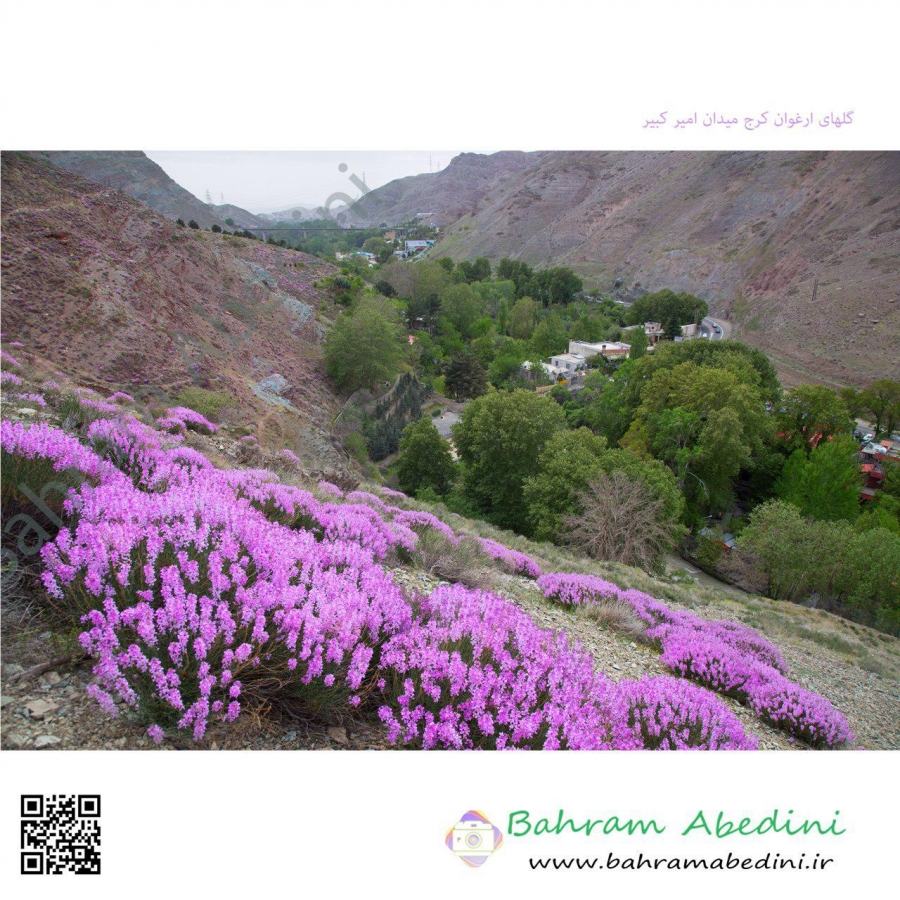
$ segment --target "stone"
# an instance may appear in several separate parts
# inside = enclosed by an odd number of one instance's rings
[[[55,671],[50,671],[43,674],[43,679],[48,685],[52,686],[59,683],[62,679],[60,675]]]
[[[51,713],[57,710],[57,705],[49,701],[40,699],[30,702],[26,707],[32,719],[42,719]]]
[[[61,738],[54,735],[46,734],[37,737],[34,741],[34,749],[43,749],[61,743]]]
[[[14,702],[14,698],[9,696],[0,696],[0,708],[4,708],[8,705]]]
[[[19,416],[28,417],[36,416],[38,412],[34,409],[25,407],[26,408],[20,408],[16,410]]]
[[[7,735],[6,739],[8,746],[12,749],[22,749],[27,746],[29,739],[28,737],[16,732],[14,732]]]
[[[342,727],[331,726],[327,728],[327,734],[330,739],[340,744],[345,745],[349,742],[346,729]]]

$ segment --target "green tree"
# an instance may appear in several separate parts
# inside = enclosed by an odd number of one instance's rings
[[[466,405],[459,422],[453,428],[454,441],[465,472],[463,486],[465,497],[490,521],[500,526],[520,531],[527,529],[527,510],[522,494],[524,480],[536,472],[540,454],[553,435],[565,427],[565,412],[553,401],[525,390],[487,394]]]
[[[844,576],[847,592],[847,604],[869,625],[895,635],[900,634],[900,535],[891,529],[876,528],[862,533],[854,534],[849,540],[846,553],[846,570]]]
[[[785,393],[776,415],[776,426],[782,441],[790,449],[811,450],[822,441],[838,433],[852,433],[854,426],[845,402],[835,390],[821,385],[801,385]]]
[[[649,343],[647,335],[642,326],[636,328],[627,332],[628,338],[630,345],[629,357],[634,360],[638,360],[645,356]]]
[[[652,455],[666,462],[675,475],[688,501],[688,516],[695,520],[705,511],[718,512],[728,507],[734,499],[733,486],[742,469],[752,469],[756,459],[764,454],[772,433],[771,423],[759,390],[751,383],[743,382],[739,374],[727,369],[699,366],[692,362],[684,362],[672,368],[659,368],[643,386],[640,404],[620,444],[643,456]],[[649,358],[634,363],[633,376],[638,376]],[[633,377],[627,383],[626,392],[633,389]]]
[[[380,297],[364,296],[354,308],[340,315],[326,338],[324,350],[326,370],[342,388],[352,390],[362,387],[373,388],[378,381],[392,379],[400,369],[408,353],[408,342],[396,308]]]
[[[450,321],[465,340],[473,336],[472,329],[476,321],[484,315],[484,305],[482,299],[465,283],[451,286],[443,295],[440,304],[440,315]]]
[[[609,448],[604,438],[593,434],[586,427],[571,431],[558,432],[548,442],[539,459],[537,472],[524,481],[523,496],[526,505],[530,533],[537,540],[566,540],[565,522],[567,517],[576,516],[582,511],[578,497],[588,490],[590,483],[603,476],[619,475],[634,483],[649,502],[649,506],[638,504],[646,514],[651,509],[657,535],[664,533],[669,538],[663,549],[668,550],[682,533],[679,523],[684,507],[684,501],[674,477],[664,465],[656,460],[643,460],[628,451]],[[614,543],[636,524],[620,518],[604,532]],[[596,498],[592,498],[591,505],[597,507]],[[657,564],[660,558],[651,554]]]
[[[568,337],[565,326],[560,316],[555,313],[551,313],[536,326],[531,338],[531,349],[533,354],[539,358],[543,358],[565,352],[568,345]]]
[[[479,397],[487,391],[487,376],[485,368],[474,353],[466,351],[455,354],[446,365],[444,370],[445,384],[447,391],[453,394],[456,400]]]
[[[430,489],[440,496],[446,495],[452,487],[456,476],[456,467],[453,461],[449,443],[441,437],[431,418],[424,417],[404,427],[400,440],[397,467],[398,479],[401,489],[408,494],[417,495],[423,490]]]
[[[509,335],[515,339],[528,341],[534,332],[535,326],[536,304],[530,297],[524,297],[517,300],[510,313],[509,320]]]
[[[191,219],[188,223],[188,227],[192,229],[198,230],[200,227],[198,223],[193,219]]]
[[[862,485],[855,456],[857,449],[857,443],[849,436],[837,436],[831,440],[820,443],[808,456],[801,450],[795,451],[785,463],[781,477],[775,485],[775,494],[796,506],[803,515],[813,519],[829,521],[844,520],[853,522],[859,514],[859,493]]]
[[[876,380],[872,385],[860,392],[859,398],[862,409],[871,416],[875,424],[875,429],[878,434],[892,434],[895,425],[900,419],[900,383],[887,379]]]
[[[698,322],[708,314],[708,304],[700,298],[686,293],[677,294],[668,288],[660,291],[642,296],[627,309],[627,324],[641,324],[647,321],[667,323],[672,322],[673,327]]]
[[[762,578],[762,589],[766,595],[775,599],[799,602],[814,593],[827,596],[838,595],[846,570],[846,549],[850,531],[846,523],[813,522],[805,519],[797,507],[781,500],[771,500],[756,508],[751,514],[747,525],[737,540],[738,551],[749,555],[756,570]]]

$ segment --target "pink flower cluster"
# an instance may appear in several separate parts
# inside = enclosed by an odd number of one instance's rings
[[[852,742],[854,737],[844,716],[826,699],[791,682],[786,676],[788,670],[780,651],[751,628],[734,622],[705,620],[689,612],[674,610],[640,591],[619,589],[616,585],[594,576],[549,573],[538,580],[538,585],[548,598],[564,604],[582,604],[613,598],[630,606],[648,627],[646,637],[662,647],[661,661],[676,673],[747,704],[765,721],[814,746],[833,747]]]
[[[523,575],[533,579],[541,577],[541,569],[531,558],[524,554],[506,547],[499,543],[490,539],[480,539],[482,550],[489,556],[501,562],[508,571],[513,574]]]
[[[711,693],[684,680],[670,677],[646,677],[636,682],[623,681],[617,685],[629,701],[629,723],[639,738],[644,749],[663,750],[705,749],[710,750],[757,750],[759,745],[754,737],[746,734],[738,718]]]
[[[380,686],[389,699],[378,711],[392,742],[413,743],[425,749],[638,749],[640,745],[627,722],[627,704],[613,683],[593,670],[591,658],[579,647],[570,645],[564,634],[543,630],[506,599],[454,585],[437,588],[429,597],[419,599],[424,613],[413,627],[391,638],[382,651]]]
[[[215,434],[218,430],[218,426],[210,422],[200,414],[187,407],[172,407],[166,409],[166,416],[156,421],[159,427],[169,432],[184,434],[188,428],[202,434]]]
[[[427,528],[457,541],[449,526],[429,513],[400,510],[365,492],[351,492],[344,502],[325,502],[263,470],[217,470],[202,453],[118,410],[116,417],[92,421],[81,441],[57,428],[2,422],[2,451],[82,473],[88,480],[68,496],[66,526],[42,552],[46,590],[82,616],[81,644],[93,659],[98,683],[90,689],[103,708],[116,715],[119,701],[154,713],[149,738],[162,741],[165,729],[187,729],[199,740],[213,722],[233,722],[256,691],[288,684],[293,698],[328,696],[354,706],[377,691],[380,715],[392,741],[428,748],[749,749],[754,744],[716,695],[674,678],[614,683],[594,670],[591,656],[563,634],[543,629],[507,599],[458,585],[441,586],[428,597],[406,598],[380,563],[392,553],[409,553]],[[732,623],[705,623],[687,613],[677,613],[641,592],[625,591],[599,579],[554,574],[541,577],[542,590],[566,602],[588,602],[598,596],[617,596],[635,608],[671,655],[709,635],[708,642],[773,673],[747,701],[768,721],[786,720],[803,740],[820,741],[822,713],[775,669],[781,656],[756,633]],[[531,559],[488,540],[484,551],[516,571],[541,575]],[[339,500],[340,489],[321,482],[320,489]],[[685,657],[687,666],[700,659],[699,651]]]

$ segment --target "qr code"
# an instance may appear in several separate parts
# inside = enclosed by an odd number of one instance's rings
[[[21,795],[21,874],[100,874],[100,795]]]

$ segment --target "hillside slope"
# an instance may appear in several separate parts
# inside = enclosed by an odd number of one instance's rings
[[[43,151],[31,153],[34,157],[53,164],[69,172],[121,191],[171,219],[194,220],[204,229],[216,224],[227,229],[225,218],[230,217],[242,228],[262,227],[266,223],[244,209],[230,205],[215,206],[204,203],[169,177],[162,168],[140,151]]]
[[[231,399],[228,418],[236,424],[258,427],[260,439],[290,447],[313,469],[341,467],[345,458],[332,442],[330,426],[339,406],[322,369],[320,343],[332,303],[313,284],[335,269],[315,258],[255,241],[180,228],[165,217],[121,193],[20,154],[3,154],[2,167],[4,253],[3,266],[3,329],[7,339],[22,341],[49,370],[58,370],[80,384],[106,391],[123,390],[148,403],[171,404],[185,388],[200,387]]]
[[[900,304],[896,280],[900,267],[900,153],[872,152],[545,152],[528,154],[462,155],[441,172],[393,182],[368,194],[351,209],[354,223],[399,222],[425,210],[446,230],[437,250],[456,259],[516,257],[535,265],[568,265],[581,274],[589,287],[626,299],[666,287],[694,293],[709,301],[713,313],[736,321],[738,337],[770,353],[787,381],[812,378],[859,385],[879,376],[900,374]]]

